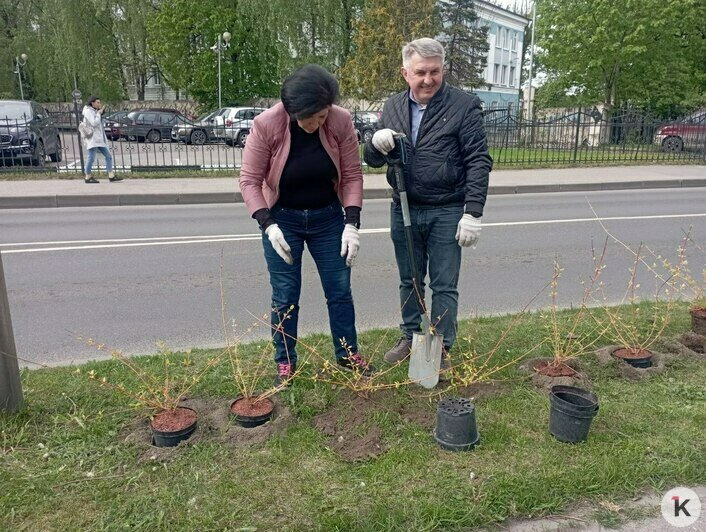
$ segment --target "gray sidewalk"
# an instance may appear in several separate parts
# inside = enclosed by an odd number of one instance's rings
[[[101,184],[87,185],[80,179],[64,180],[60,179],[19,181],[0,181],[0,208],[27,208],[183,204],[224,203],[242,202],[237,178],[219,178],[131,179],[127,173],[123,182],[110,184],[105,176],[96,176],[101,180]],[[524,193],[684,187],[706,187],[706,165],[655,165],[651,166],[630,166],[517,170],[496,170],[491,173],[489,194],[511,194]],[[364,174],[364,199],[387,198],[390,194],[390,189],[383,174]]]

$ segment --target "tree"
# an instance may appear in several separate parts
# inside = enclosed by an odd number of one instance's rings
[[[153,60],[149,54],[147,44],[147,20],[156,13],[158,6],[158,1],[132,0],[101,0],[112,15],[112,30],[110,34],[114,35],[116,49],[120,57],[125,79],[125,89],[126,93],[129,85],[134,87],[138,100],[145,100],[145,87],[148,81],[150,70],[155,66]]]
[[[474,8],[473,0],[446,0],[439,2],[439,14],[442,28],[438,40],[445,45],[445,69],[444,76],[449,82],[457,86],[472,89],[485,83],[483,72],[487,63],[488,41],[487,42],[488,26],[478,26],[479,18]]]
[[[537,5],[537,41],[539,49],[538,62],[557,85],[593,101],[602,101],[608,108],[627,103],[637,104],[665,110],[688,101],[695,102],[704,97],[704,76],[697,73],[704,71],[704,33],[703,22],[706,9],[699,0],[625,0],[618,2],[614,0],[544,0]]]
[[[401,50],[404,43],[421,37],[436,36],[438,27],[438,21],[435,11],[435,0],[368,0],[360,18],[354,25],[353,51],[342,69],[342,85],[344,94],[372,99],[377,99],[404,88],[404,80],[400,74],[401,60]]]
[[[157,12],[148,22],[148,45],[151,54],[160,66],[166,80],[172,88],[185,90],[206,107],[212,107],[218,103],[217,54],[213,49],[219,35],[226,31],[231,33],[231,41],[222,54],[223,99],[225,104],[242,103],[256,97],[271,97],[278,93],[279,86],[280,58],[277,52],[275,28],[269,10],[261,7],[261,3],[254,0],[164,0]]]
[[[278,39],[282,60],[283,76],[297,66],[308,63],[317,63],[332,71],[338,70],[346,61],[352,48],[353,23],[362,10],[363,0],[312,0],[305,2],[293,2],[289,0],[274,0],[268,3],[275,25],[278,29]]]

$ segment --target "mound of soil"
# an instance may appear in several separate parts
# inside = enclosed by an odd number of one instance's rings
[[[548,394],[553,386],[559,385],[574,386],[586,389],[590,389],[590,382],[586,375],[581,372],[579,363],[576,359],[571,359],[558,366],[552,365],[553,358],[549,357],[544,357],[525,360],[518,367],[518,371],[522,374],[531,376],[533,384],[538,388]]]
[[[595,350],[595,357],[602,366],[613,366],[619,376],[631,380],[639,380],[647,378],[653,375],[663,373],[666,367],[666,363],[674,356],[651,349],[652,355],[652,366],[648,368],[639,368],[632,366],[623,360],[615,357],[612,353],[622,346],[612,345]]]

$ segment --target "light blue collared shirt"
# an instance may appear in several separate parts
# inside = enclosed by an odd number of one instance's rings
[[[415,101],[410,90],[409,94],[410,102],[411,130],[412,137],[411,141],[414,146],[416,143],[420,125],[425,111],[427,106],[426,105],[422,105]]]

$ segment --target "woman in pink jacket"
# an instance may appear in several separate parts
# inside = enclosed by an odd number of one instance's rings
[[[288,382],[296,370],[297,359],[296,346],[302,259],[305,243],[317,266],[327,303],[330,327],[337,363],[344,369],[357,371],[368,377],[376,369],[364,360],[358,352],[354,305],[351,290],[350,271],[359,249],[360,212],[362,205],[363,181],[359,158],[357,137],[349,112],[335,105],[338,95],[338,83],[328,71],[318,65],[306,65],[293,72],[284,82],[281,89],[281,102],[255,118],[243,155],[240,179],[240,189],[249,212],[263,231],[262,240],[272,288],[271,324],[277,370],[276,385]]]

